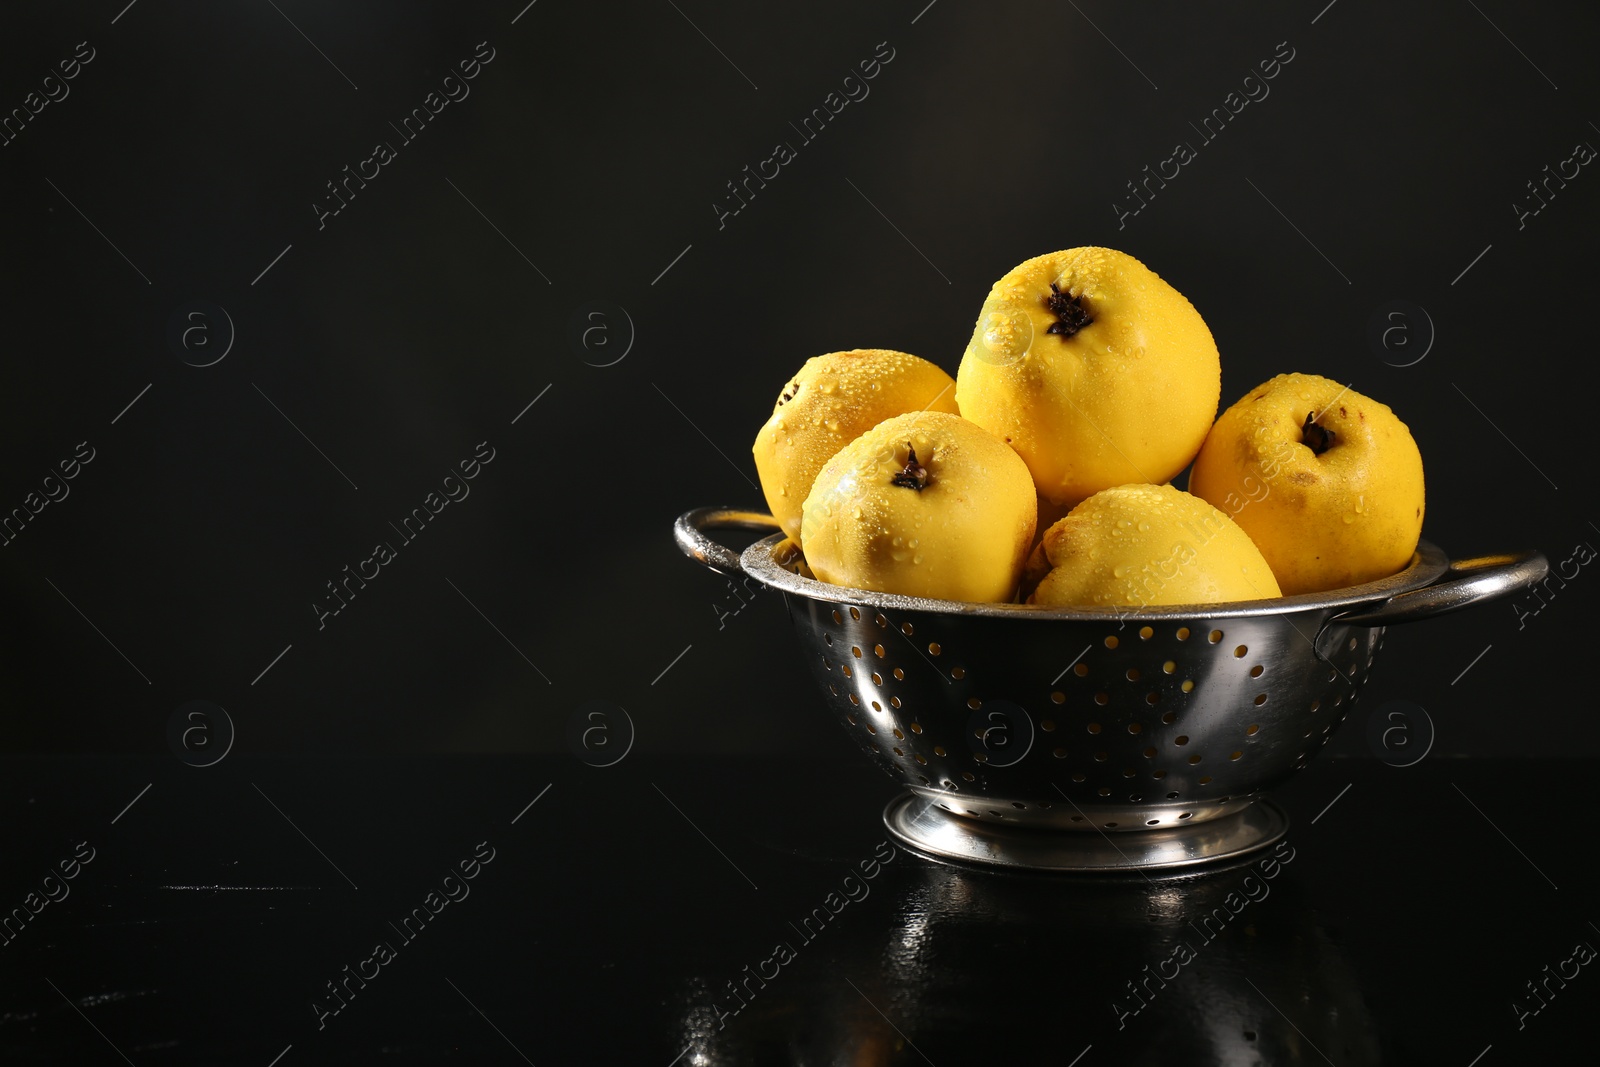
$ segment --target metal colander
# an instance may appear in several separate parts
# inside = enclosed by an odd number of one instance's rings
[[[1345,589],[1255,602],[1132,610],[1112,608],[1057,609],[1015,604],[969,604],[850,589],[814,580],[793,543],[776,533],[737,553],[707,536],[712,528],[776,529],[770,515],[731,508],[700,508],[678,518],[674,531],[682,551],[727,577],[749,576],[783,593],[806,660],[830,708],[873,761],[908,788],[883,814],[889,829],[907,844],[938,857],[1018,867],[1069,870],[1122,870],[1181,866],[1239,855],[1281,838],[1288,819],[1261,794],[1307,764],[1348,714],[1366,681],[1387,625],[1427,618],[1511,593],[1545,576],[1548,563],[1538,551],[1450,562],[1433,544],[1422,542],[1407,569],[1386,579]]]

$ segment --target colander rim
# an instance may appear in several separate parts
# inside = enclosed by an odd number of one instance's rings
[[[880,611],[915,612],[953,616],[1088,622],[1239,618],[1354,609],[1389,600],[1396,595],[1424,588],[1443,578],[1451,563],[1447,555],[1431,542],[1421,539],[1408,565],[1396,574],[1367,583],[1334,590],[1257,600],[1207,604],[1172,605],[1134,610],[1118,606],[1061,608],[1011,603],[974,603],[918,597],[837,586],[790,571],[777,560],[781,545],[792,543],[781,531],[754,542],[739,555],[741,570],[768,587],[809,599]]]

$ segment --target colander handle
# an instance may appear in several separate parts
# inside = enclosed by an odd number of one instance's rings
[[[1479,557],[1451,562],[1445,576],[1425,588],[1396,595],[1377,607],[1329,620],[1344,625],[1382,626],[1418,620],[1454,611],[1509,595],[1545,577],[1549,568],[1547,559],[1540,551],[1529,551]]]
[[[704,531],[711,528],[736,528],[773,532],[781,527],[774,517],[763,512],[727,507],[701,507],[684,513],[674,523],[674,534],[677,544],[684,553],[714,571],[729,577],[743,577],[739,554],[708,536]]]

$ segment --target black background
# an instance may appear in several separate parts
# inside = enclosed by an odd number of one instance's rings
[[[561,752],[573,710],[596,698],[628,708],[642,754],[845,752],[846,739],[814,706],[776,596],[718,623],[725,583],[680,557],[669,536],[673,516],[700,503],[760,504],[748,447],[785,378],[809,355],[861,345],[903,348],[955,370],[987,286],[1020,259],[1072,245],[1106,244],[1135,254],[1188,296],[1207,319],[1223,354],[1223,405],[1278,371],[1320,372],[1390,404],[1413,429],[1428,467],[1427,537],[1458,557],[1531,545],[1562,561],[1579,541],[1599,542],[1587,471],[1595,197],[1587,169],[1520,230],[1514,203],[1582,140],[1596,145],[1593,8],[1473,3],[937,4],[521,3],[12,3],[0,17],[0,109],[16,107],[83,40],[96,57],[0,154],[0,291],[7,337],[0,383],[0,507],[10,512],[83,440],[97,458],[0,553],[6,748],[17,751],[161,753],[172,709],[199,698],[229,709],[240,753]],[[1392,632],[1365,706],[1400,697],[1427,707],[1439,731],[1435,755],[1593,752],[1600,726],[1582,714],[1591,577],[1586,569],[1523,627],[1506,603]],[[497,458],[348,608],[319,631],[311,603],[485,439]],[[393,163],[320,231],[313,202],[485,40],[496,57]],[[720,230],[712,203],[885,40],[895,58],[799,157]],[[1282,41],[1295,58],[1143,211],[1117,223],[1126,183],[1163,158]],[[238,337],[216,366],[186,366],[166,338],[173,312],[197,298],[225,307]],[[1372,314],[1396,298],[1425,307],[1438,336],[1421,363],[1390,367],[1366,340]],[[573,313],[597,299],[625,307],[638,336],[623,361],[572,344]],[[1365,750],[1355,722],[1335,750]]]

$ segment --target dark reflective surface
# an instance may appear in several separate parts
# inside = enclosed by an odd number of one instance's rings
[[[1573,948],[1600,940],[1588,921],[1587,862],[1564,851],[1556,827],[1536,821],[1571,779],[1561,764],[1429,760],[1403,771],[1368,760],[1323,759],[1277,796],[1294,820],[1286,840],[1251,861],[1176,879],[1027,877],[935,864],[888,844],[877,814],[893,787],[856,762],[657,761],[637,755],[604,769],[573,759],[267,760],[236,756],[204,769],[165,760],[10,759],[5,766],[4,905],[38,913],[9,927],[0,984],[0,1050],[14,1063],[234,1063],[516,1063],[771,1064],[1051,1063],[1068,1064],[1461,1064],[1538,1062],[1578,1047],[1595,991]]]

